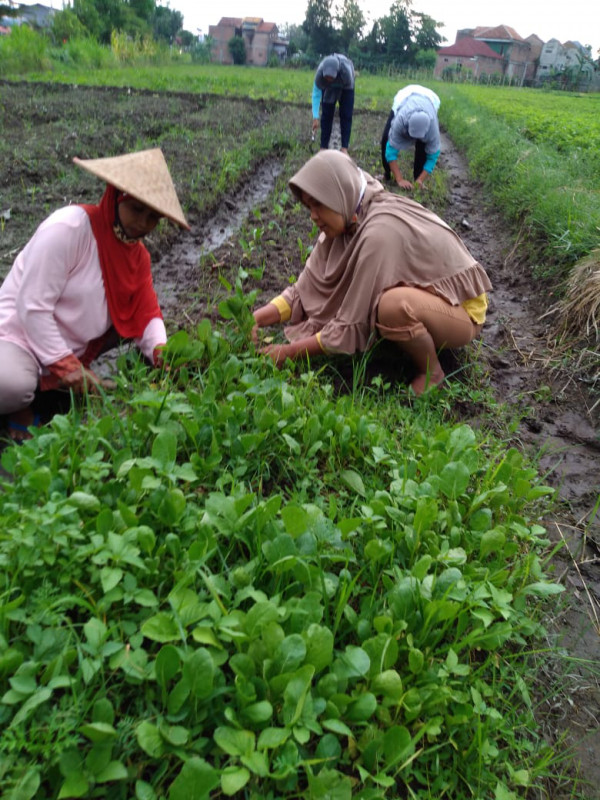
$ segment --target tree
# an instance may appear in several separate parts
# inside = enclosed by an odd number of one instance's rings
[[[188,49],[194,46],[197,37],[192,33],[192,32],[182,29],[177,32],[176,37],[177,42],[183,46],[184,48]]]
[[[149,31],[148,21],[138,16],[133,6],[120,0],[73,0],[73,11],[89,33],[103,43],[108,44],[111,40],[112,31],[119,31],[131,36],[141,36]]]
[[[133,38],[149,35],[152,16],[155,10],[155,0],[73,0],[72,10],[89,35],[108,45],[111,40],[111,35],[113,31],[121,32]]]
[[[397,64],[404,64],[408,62],[412,51],[411,20],[409,13],[410,0],[395,0],[390,9],[390,14],[379,21],[384,44],[384,50],[388,61]]]
[[[111,29],[108,30],[108,38],[104,39],[102,35],[105,29],[103,22],[93,0],[73,0],[73,10],[83,27],[88,31],[89,35],[105,43],[110,42],[110,35]]]
[[[0,3],[0,17],[17,17],[22,12],[16,7],[14,7]]]
[[[564,87],[572,91],[576,90],[581,83],[591,81],[592,76],[594,69],[594,65],[591,56],[591,48],[580,50],[575,53],[576,64],[572,64],[564,69],[563,74]]]
[[[364,40],[365,49],[368,54],[373,55],[382,54],[385,48],[383,30],[382,32],[381,20],[375,20],[370,31]]]
[[[246,63],[246,49],[244,39],[240,36],[233,36],[228,42],[228,49],[235,65],[241,65]]]
[[[362,33],[366,23],[365,17],[361,9],[356,0],[343,0],[343,5],[339,10],[335,20],[340,24],[339,36],[343,51],[348,54],[351,44],[358,42],[362,38]]]
[[[279,32],[282,38],[288,41],[288,54],[292,55],[297,52],[304,52],[308,49],[309,40],[307,34],[301,25],[286,23],[279,28]]]
[[[308,0],[306,16],[302,26],[309,39],[309,50],[316,55],[320,57],[335,50],[336,37],[336,33],[334,29],[331,11],[332,0]]]
[[[52,19],[51,32],[54,43],[59,44],[72,39],[87,37],[89,34],[77,16],[71,8],[67,6],[61,11],[56,12]]]
[[[444,23],[438,22],[431,17],[422,13],[417,12],[412,15],[415,32],[415,45],[417,50],[437,50],[446,39],[437,30],[438,27],[443,27]]]
[[[129,6],[133,11],[137,17],[150,23],[157,8],[156,4],[156,0],[127,0]]]
[[[131,38],[140,38],[148,37],[151,33],[151,25],[150,21],[137,15],[131,5],[125,4],[122,13],[120,27],[112,30],[119,30]]]
[[[176,36],[183,29],[183,16],[181,12],[171,9],[167,6],[156,6],[152,18],[152,31],[155,38],[172,44]]]
[[[414,56],[414,61],[417,67],[425,69],[433,70],[437,61],[437,52],[433,49],[427,49],[423,50],[417,50]]]

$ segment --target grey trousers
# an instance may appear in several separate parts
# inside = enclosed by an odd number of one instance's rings
[[[25,350],[11,342],[0,340],[0,414],[10,414],[26,408],[33,402],[35,391],[39,382],[40,372],[37,361]]]

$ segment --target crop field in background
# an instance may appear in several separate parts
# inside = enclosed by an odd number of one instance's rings
[[[417,73],[401,80],[387,76],[358,75],[356,87],[356,109],[386,114],[397,90],[407,82],[423,82],[439,93],[442,100],[439,120],[454,140],[465,151],[475,173],[484,183],[509,222],[518,223],[531,260],[539,263],[539,275],[550,279],[553,284],[562,282],[576,263],[598,246],[598,228],[600,217],[600,97],[596,94],[582,95],[498,87],[482,87],[431,81]],[[159,68],[125,67],[121,69],[81,70],[55,68],[54,72],[29,75],[28,79],[52,80],[60,82],[144,88],[159,91],[203,93],[257,99],[294,105],[309,115],[312,73],[308,71],[192,65],[171,65]],[[295,136],[304,137],[296,128]]]
[[[511,90],[500,87],[490,88],[462,85],[452,90],[468,97],[479,106],[488,110],[514,127],[519,134],[533,141],[550,145],[568,157],[579,155],[593,160],[596,169],[600,169],[600,93],[585,95],[561,92],[545,92],[529,89]]]

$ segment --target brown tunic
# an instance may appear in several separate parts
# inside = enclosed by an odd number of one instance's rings
[[[436,294],[452,305],[459,305],[490,290],[491,284],[484,270],[469,252],[463,242],[442,219],[413,200],[387,192],[379,182],[360,170],[349,156],[331,150],[321,151],[302,167],[290,181],[290,187],[297,196],[306,193],[344,216],[349,232],[330,240],[321,234],[296,284],[285,290],[283,296],[291,307],[292,315],[285,332],[291,342],[320,332],[320,341],[325,351],[349,353],[366,350],[375,340],[377,307],[382,292],[395,286],[407,286],[421,288]]]

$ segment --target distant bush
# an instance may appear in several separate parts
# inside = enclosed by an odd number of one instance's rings
[[[246,63],[246,49],[244,41],[241,36],[233,36],[228,42],[228,49],[235,65],[241,65]]]
[[[18,74],[49,69],[50,65],[48,54],[48,45],[46,39],[33,31],[26,25],[12,27],[10,35],[0,37],[0,75]]]
[[[67,8],[58,12],[53,16],[50,34],[54,44],[59,45],[73,39],[84,39],[89,37],[89,32],[71,8]]]
[[[213,40],[212,38],[207,36],[202,42],[197,41],[191,46],[189,51],[191,56],[192,63],[205,64],[210,63]]]
[[[107,68],[117,65],[117,61],[111,49],[99,43],[96,39],[87,37],[69,39],[61,46],[50,49],[50,55],[53,61],[66,65],[84,68]]]
[[[117,61],[127,64],[131,64],[140,58],[151,60],[155,57],[160,47],[158,43],[149,36],[131,38],[124,33],[117,31],[113,31],[111,35],[111,49]]]

